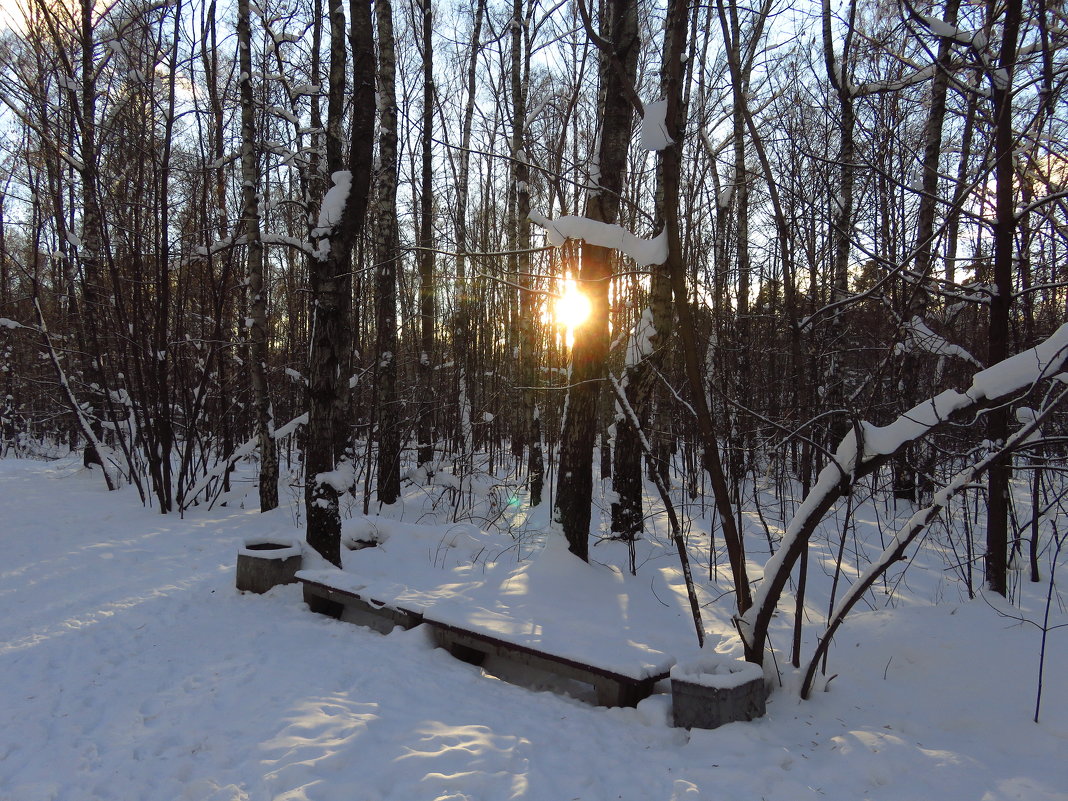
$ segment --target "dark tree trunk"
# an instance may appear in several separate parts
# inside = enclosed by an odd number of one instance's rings
[[[566,413],[561,440],[556,511],[572,553],[587,560],[592,501],[593,451],[599,421],[598,407],[609,344],[609,289],[616,255],[612,249],[586,243],[582,247],[578,287],[590,301],[591,311],[585,323],[575,329],[571,374]],[[612,52],[601,51],[601,131],[597,173],[601,185],[587,196],[585,217],[607,223],[616,222],[625,173],[627,152],[631,136],[633,109],[627,92],[632,90],[639,47],[636,8],[632,0],[620,0],[606,5],[601,34]]]
[[[1014,148],[1012,120],[1013,91],[1012,87],[1018,36],[1022,14],[1022,0],[1007,0],[998,69],[990,76],[994,115],[995,195],[994,262],[993,266],[995,291],[991,297],[988,336],[988,365],[997,364],[1009,356],[1009,324],[1013,285],[1012,278],[1016,211],[1014,201]],[[1002,595],[1007,595],[1009,484],[1011,476],[1010,460],[1000,460],[991,466],[988,475],[988,500],[986,578],[989,589]],[[1004,441],[1009,435],[1010,410],[1007,404],[990,411],[987,423],[987,438],[996,445]]]
[[[456,293],[455,338],[459,408],[458,436],[460,455],[458,474],[463,475],[469,472],[472,466],[471,389],[469,378],[473,352],[471,325],[474,302],[470,295],[472,283],[468,278],[466,264],[468,245],[467,215],[470,184],[471,144],[474,112],[477,89],[478,58],[481,47],[481,32],[486,9],[486,0],[477,1],[471,37],[471,48],[466,75],[466,94],[460,144],[457,195],[455,214],[455,233],[457,246],[456,265]]]
[[[347,160],[343,154],[342,129],[346,82],[345,19],[340,0],[331,0],[329,6],[330,28],[330,69],[326,144],[327,164],[337,191],[343,182],[349,184],[338,209],[330,214],[323,208],[312,244],[316,252],[307,260],[312,294],[309,349],[308,396],[309,421],[306,428],[305,495],[309,545],[329,561],[340,566],[340,523],[338,475],[335,470],[344,457],[348,439],[348,407],[349,325],[353,245],[366,217],[372,160],[375,99],[374,47],[369,0],[350,0],[351,29],[348,38],[352,53],[353,94]],[[324,197],[324,208],[330,205]]]
[[[242,148],[241,161],[242,187],[242,213],[247,252],[247,276],[250,295],[250,374],[256,423],[256,435],[260,457],[259,480],[260,511],[270,511],[278,506],[278,461],[273,432],[273,416],[267,376],[268,349],[267,344],[267,300],[264,279],[264,252],[261,234],[259,207],[260,182],[252,78],[250,0],[239,0],[237,28],[239,51]]]
[[[672,331],[671,285],[666,264],[653,267],[650,296],[649,317],[643,316],[628,354],[624,388],[626,400],[633,412],[633,418],[623,410],[618,410],[615,419],[616,426],[613,485],[619,500],[612,505],[612,532],[629,541],[635,540],[643,528],[644,518],[642,502],[642,461],[644,450],[634,421],[647,428],[664,352]],[[668,101],[665,119],[667,136],[675,143],[682,143],[684,114],[682,96],[682,58],[687,41],[688,0],[674,0],[669,4],[666,24],[661,76],[662,97]],[[657,202],[659,223],[665,226],[670,216],[678,223],[678,179],[670,187],[665,183],[664,160],[662,156],[658,159],[657,182]],[[657,476],[666,487],[666,471]],[[669,204],[676,211],[664,213]]]
[[[377,197],[377,222],[375,240],[376,393],[378,444],[378,456],[376,489],[379,502],[388,505],[396,502],[400,495],[400,456],[401,450],[397,390],[397,351],[398,345],[396,312],[399,257],[399,237],[396,210],[397,170],[397,112],[395,82],[395,49],[390,0],[378,0],[375,7],[379,44],[379,163]]]
[[[417,463],[431,471],[434,457],[434,403],[432,383],[434,367],[436,304],[434,236],[433,231],[433,131],[434,94],[432,27],[432,0],[420,0],[422,15],[423,97],[421,156],[419,286],[420,342],[419,375],[420,394],[419,407]]]

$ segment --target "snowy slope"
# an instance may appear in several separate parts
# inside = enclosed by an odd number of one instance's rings
[[[635,710],[609,710],[501,683],[429,646],[421,629],[384,636],[308,613],[296,587],[277,588],[266,596],[240,595],[232,588],[235,553],[244,536],[293,531],[292,515],[284,509],[268,515],[242,509],[190,510],[185,520],[142,509],[131,491],[110,494],[75,462],[0,461],[0,661],[0,798],[4,801],[224,801],[270,799],[329,801],[508,799],[554,800],[781,799],[1068,799],[1068,631],[1051,633],[1042,723],[1031,723],[1038,632],[994,614],[984,601],[935,607],[919,604],[854,615],[838,637],[833,659],[841,675],[811,702],[799,702],[786,688],[772,695],[766,719],[691,733],[666,726],[667,696],[654,697]]]

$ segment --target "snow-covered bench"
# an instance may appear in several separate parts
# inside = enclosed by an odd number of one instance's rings
[[[408,630],[423,622],[423,616],[418,612],[378,600],[362,592],[363,586],[351,582],[352,576],[338,571],[300,571],[296,576],[303,586],[303,596],[311,611],[372,628],[382,633],[387,633],[398,626]]]
[[[459,626],[433,619],[428,614],[423,617],[438,645],[446,649],[457,658],[475,664],[481,664],[486,657],[501,657],[513,663],[529,667],[564,678],[577,680],[592,685],[596,692],[597,704],[605,706],[634,706],[652,693],[656,682],[669,676],[669,669],[649,673],[636,663],[630,667],[634,668],[621,673],[618,664],[610,667],[580,661],[523,644],[506,640],[483,631]]]
[[[330,570],[301,571],[296,576],[303,586],[304,599],[312,611],[388,633],[397,625],[407,629],[425,623],[437,644],[464,662],[481,665],[488,656],[556,677],[583,682],[593,687],[598,704],[606,706],[633,706],[651,694],[657,681],[667,678],[675,659],[663,652],[629,642],[624,631],[610,625],[599,626],[595,634],[582,619],[565,622],[559,614],[542,616],[524,607],[491,610],[478,603],[459,599],[434,602],[418,591],[405,594],[396,588],[379,585],[373,590],[354,573]]]

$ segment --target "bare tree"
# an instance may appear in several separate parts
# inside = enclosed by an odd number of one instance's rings
[[[250,308],[250,372],[256,421],[256,433],[260,458],[259,487],[261,511],[270,511],[278,506],[278,462],[274,438],[274,423],[267,376],[268,366],[267,327],[267,301],[264,277],[264,258],[259,215],[260,195],[259,155],[256,133],[252,59],[251,14],[249,0],[239,0],[237,28],[240,72],[242,212],[247,259],[248,286],[252,297]]]
[[[325,164],[334,184],[322,199],[317,224],[312,232],[313,253],[308,258],[312,308],[307,392],[309,414],[305,460],[306,480],[305,500],[308,543],[327,560],[340,566],[340,522],[339,496],[355,479],[343,466],[351,456],[348,419],[349,397],[349,319],[353,249],[357,236],[362,230],[369,201],[375,102],[375,56],[370,1],[356,0],[351,3],[348,30],[341,0],[330,0],[328,7],[330,30],[330,56],[326,118]],[[352,98],[347,104],[346,89],[347,44],[351,49]],[[342,138],[347,105],[351,107],[347,142]]]
[[[1009,356],[1010,306],[1012,301],[1016,223],[1014,149],[1016,140],[1013,123],[1013,83],[1017,58],[1017,45],[1022,19],[1022,0],[1006,0],[1002,25],[1000,50],[996,66],[989,75],[994,128],[995,218],[993,236],[993,268],[994,290],[990,300],[987,364],[997,364]],[[1002,595],[1007,594],[1009,487],[1011,464],[1008,460],[996,460],[988,470],[988,500],[986,578],[989,589]],[[1010,413],[1009,405],[1003,405],[991,411],[987,425],[987,436],[993,443],[1004,443],[1008,437]]]
[[[378,32],[379,151],[377,177],[377,212],[374,250],[376,303],[376,360],[375,364],[378,458],[376,487],[379,502],[388,505],[396,502],[400,494],[400,472],[401,438],[397,391],[397,275],[400,265],[400,250],[396,204],[397,182],[397,107],[395,83],[396,64],[391,3],[387,0],[378,0],[375,7]]]
[[[588,243],[583,244],[578,282],[580,289],[589,299],[591,310],[588,319],[575,330],[571,374],[561,441],[556,503],[556,512],[569,544],[569,550],[584,560],[588,559],[592,494],[592,455],[598,424],[598,408],[609,343],[608,320],[608,298],[615,254],[612,249]],[[633,107],[628,90],[632,93],[638,53],[637,10],[632,0],[619,0],[606,6],[599,33],[589,32],[598,38],[600,53],[600,131],[595,174],[597,184],[587,192],[585,217],[599,222],[614,223],[617,218],[625,174],[626,155],[632,132]]]
[[[421,390],[419,405],[417,463],[429,472],[433,472],[434,450],[434,416],[435,404],[432,394],[435,352],[436,303],[434,231],[433,151],[435,90],[433,66],[433,12],[431,0],[419,0],[418,7],[421,19],[421,43],[423,89],[422,106],[419,236],[419,329],[420,349],[418,373]]]

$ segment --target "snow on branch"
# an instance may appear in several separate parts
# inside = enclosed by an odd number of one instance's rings
[[[252,455],[258,448],[258,437],[252,437],[240,445],[224,459],[219,462],[205,473],[198,482],[185,493],[186,500],[181,507],[184,512],[198,495],[206,489],[211,482],[224,474],[233,464]],[[289,436],[302,426],[308,425],[309,415],[306,411],[270,433],[271,438],[277,441]],[[348,384],[349,388],[353,389],[358,385],[361,377],[369,371],[364,369],[363,373],[351,375]],[[287,368],[286,373],[299,382],[306,383],[306,379],[299,373]]]
[[[667,100],[654,101],[644,104],[643,119],[640,128],[640,145],[642,149],[649,151],[661,151],[675,144],[668,134],[666,123]]]
[[[530,212],[529,219],[546,230],[548,241],[556,247],[562,246],[567,239],[581,239],[590,244],[617,250],[633,259],[638,266],[649,266],[663,263],[667,259],[668,249],[666,230],[651,239],[641,239],[621,226],[602,222],[575,215],[565,215],[552,220],[536,212]]]
[[[949,39],[959,44],[971,44],[975,38],[975,33],[963,30],[937,17],[923,14],[917,14],[923,22],[936,36]]]
[[[330,235],[341,222],[349,198],[352,182],[352,172],[347,170],[335,171],[331,176],[332,186],[323,197],[316,226],[311,232],[311,237],[315,239],[321,237],[315,254],[318,259],[325,260],[330,252]]]
[[[181,511],[185,511],[193,502],[200,493],[204,491],[213,480],[220,477],[239,461],[252,455],[258,449],[258,438],[254,436],[240,445],[225,458],[217,463],[210,469],[185,493]],[[271,433],[271,438],[278,440],[290,435],[299,427],[307,424],[309,416],[306,411]]]
[[[268,233],[266,232],[261,234],[261,242],[266,245],[280,245],[292,248],[307,255],[315,256],[317,253],[310,243],[299,238],[287,235]]]
[[[956,356],[968,362],[981,369],[984,365],[963,347],[951,343],[937,334],[926,325],[920,316],[915,316],[904,326],[906,341],[898,345],[898,351],[902,352],[913,349],[924,351],[939,356]]]
[[[793,567],[816,526],[833,505],[858,479],[875,471],[905,446],[926,436],[955,417],[967,413],[976,413],[1003,402],[1063,370],[1068,359],[1068,324],[1064,324],[1044,342],[975,374],[967,391],[948,390],[919,404],[884,427],[860,421],[842,439],[830,463],[823,468],[814,485],[787,526],[780,549],[766,562],[763,581],[754,593],[752,606],[738,618],[737,624],[750,658],[761,658],[766,640],[767,627]]]
[[[352,181],[352,175],[351,171],[344,170],[331,173],[332,185],[323,198],[318,218],[316,229],[312,231],[313,236],[329,233],[341,220],[343,211],[349,195]]]
[[[807,664],[801,693],[802,699],[809,696],[817,667],[829,647],[834,635],[847,615],[864,594],[893,563],[903,558],[907,548],[930,526],[948,504],[951,498],[969,486],[996,461],[1004,458],[1019,446],[1032,440],[1038,435],[1040,421],[1068,395],[1068,389],[1063,391],[1041,414],[1032,409],[1020,410],[1017,416],[1022,425],[1001,447],[993,450],[982,459],[960,471],[943,487],[935,493],[931,503],[915,512],[898,531],[883,551],[856,579],[844,595],[834,606],[823,634],[817,638],[818,646]]]
[[[637,365],[652,354],[656,350],[653,341],[656,335],[652,309],[646,308],[637,322],[628,341],[625,361],[626,367],[632,367]]]

